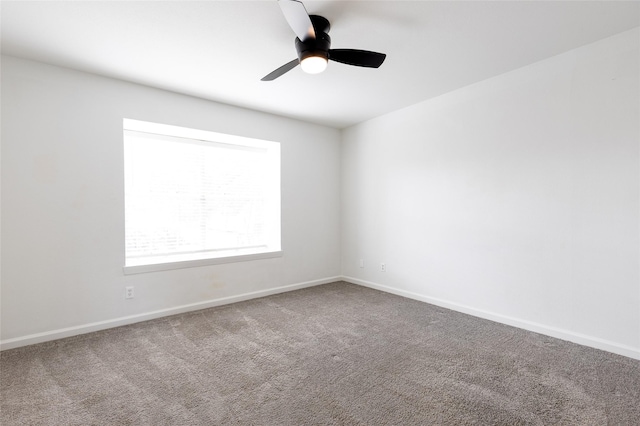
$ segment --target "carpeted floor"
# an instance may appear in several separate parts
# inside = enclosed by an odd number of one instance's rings
[[[262,425],[350,424],[383,425],[445,424],[518,425],[640,425],[640,362],[351,284],[335,283],[326,285],[3,352],[0,356],[1,425],[219,425],[233,424]]]

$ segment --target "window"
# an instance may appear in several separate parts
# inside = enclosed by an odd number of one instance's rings
[[[123,123],[124,132],[125,174],[125,273],[133,273],[276,256],[280,254],[280,147],[278,143],[173,126],[125,119]]]

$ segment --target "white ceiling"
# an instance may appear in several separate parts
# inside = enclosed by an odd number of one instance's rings
[[[308,1],[304,3],[309,13],[323,15],[332,22],[332,48],[357,48],[387,53],[387,59],[380,69],[359,68],[332,62],[322,75],[307,75],[297,68],[273,82],[260,82],[263,76],[296,57],[293,41],[295,36],[285,20],[276,1],[237,1],[87,1],[1,2],[2,53],[104,75],[221,102],[342,128],[459,88],[624,31],[640,25],[640,2],[596,1]]]

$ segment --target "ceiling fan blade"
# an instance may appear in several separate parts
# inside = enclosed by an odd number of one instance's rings
[[[356,66],[365,67],[378,68],[384,61],[387,55],[385,54],[369,51],[353,49],[329,49],[329,59],[334,61]]]
[[[304,6],[300,1],[294,0],[279,0],[278,2],[285,17],[288,23],[298,38],[302,41],[309,39],[315,39],[316,37],[315,31],[311,19]]]
[[[261,81],[270,81],[274,80],[279,77],[296,67],[299,63],[299,59],[295,59],[278,68],[272,72],[261,79]]]

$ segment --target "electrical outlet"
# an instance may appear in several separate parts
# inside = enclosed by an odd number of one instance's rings
[[[359,267],[362,268],[364,268],[364,260],[362,259],[360,259],[359,263]]]
[[[380,268],[381,272],[386,272],[386,265],[385,263],[381,263]]]
[[[125,299],[130,299],[134,298],[134,287],[132,286],[127,286],[129,287],[125,287]]]

